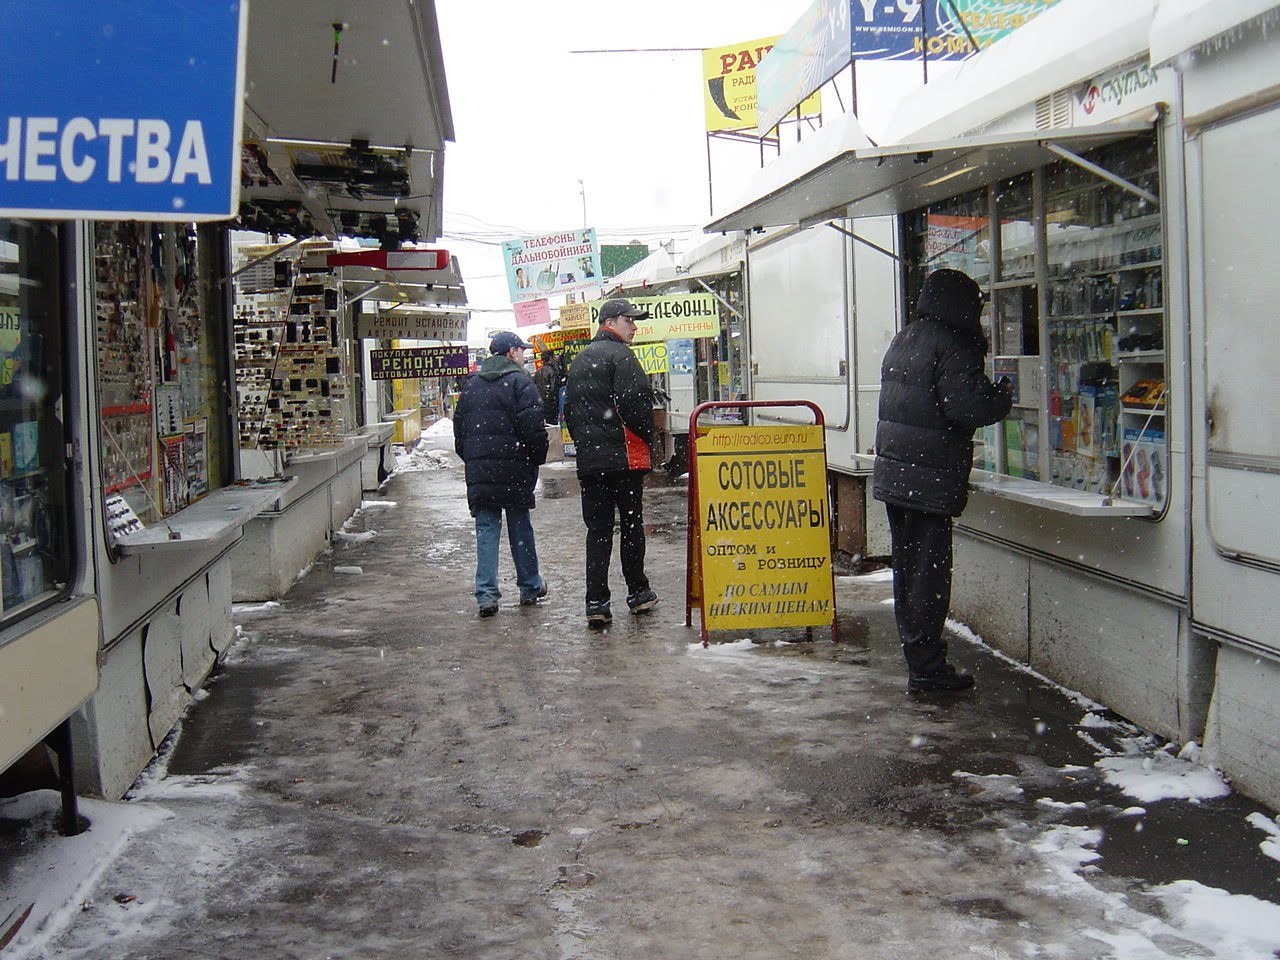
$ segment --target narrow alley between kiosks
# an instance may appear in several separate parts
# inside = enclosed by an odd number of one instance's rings
[[[339,533],[281,601],[236,606],[237,638],[217,672],[122,803],[81,800],[90,829],[76,838],[57,837],[57,793],[47,790],[0,803],[0,904],[34,905],[28,928],[0,953],[7,960],[95,958],[772,958],[1270,958],[1280,946],[1280,841],[1272,814],[1238,794],[1213,772],[1100,707],[999,656],[961,624],[952,624],[952,657],[978,678],[975,690],[954,696],[907,693],[886,571],[837,576],[837,636],[800,629],[713,634],[705,649],[683,619],[687,479],[651,474],[644,495],[650,571],[661,602],[650,617],[616,616],[609,631],[588,631],[582,601],[583,526],[572,463],[544,465],[533,523],[549,597],[522,607],[504,554],[498,615],[478,620],[473,596],[474,542],[460,465],[443,420]]]

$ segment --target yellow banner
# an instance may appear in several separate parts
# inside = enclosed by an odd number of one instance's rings
[[[668,372],[668,356],[667,345],[665,341],[644,344],[634,344],[631,348],[647,375]]]
[[[703,626],[708,630],[832,625],[834,618],[834,597],[830,542],[824,428],[817,426],[711,427],[697,442],[696,452],[699,591]]]
[[[755,130],[757,124],[755,69],[759,62],[772,48],[780,37],[775,36],[757,40],[703,50],[703,97],[707,132]],[[821,113],[821,95],[817,91],[800,104],[801,116],[815,116]]]
[[[628,297],[629,302],[648,311],[651,317],[638,323],[633,342],[638,344],[677,339],[693,339],[718,336],[721,330],[718,305],[714,296],[708,293],[644,297]],[[599,299],[589,302],[592,331],[597,329],[600,309],[605,300]]]

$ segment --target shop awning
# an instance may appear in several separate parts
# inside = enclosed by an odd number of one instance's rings
[[[338,0],[322,6],[308,0],[274,0],[250,4],[246,73],[245,146],[243,155],[242,226],[262,230],[277,221],[277,231],[435,241],[441,233],[444,143],[455,138],[433,0]]]
[[[789,224],[808,225],[835,218],[892,215],[935,203],[1001,179],[1020,174],[1058,158],[1049,148],[1055,144],[1078,154],[1133,135],[1151,132],[1150,122],[1131,122],[1087,127],[957,138],[938,142],[850,148],[833,155],[781,185],[769,184],[769,167],[760,172],[767,190],[705,227],[709,231],[751,230]]]

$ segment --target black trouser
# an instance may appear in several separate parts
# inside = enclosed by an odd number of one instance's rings
[[[580,476],[582,511],[587,530],[586,543],[586,600],[588,604],[608,602],[610,598],[609,579],[615,513],[620,519],[620,551],[621,565],[629,596],[649,589],[649,583],[644,571],[645,539],[643,525],[642,500],[644,472],[624,470]]]
[[[904,655],[911,675],[918,676],[935,673],[946,665],[947,646],[943,633],[950,602],[952,567],[952,517],[886,504],[892,544],[895,617]]]

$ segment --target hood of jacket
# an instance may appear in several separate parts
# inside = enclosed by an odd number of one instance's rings
[[[916,314],[918,318],[929,317],[954,329],[980,344],[985,355],[988,345],[979,321],[982,308],[982,295],[980,286],[964,272],[950,269],[938,269],[928,275],[916,302]]]
[[[523,369],[506,355],[499,355],[486,358],[481,364],[478,371],[479,376],[490,381],[495,381],[513,372],[519,372]]]

